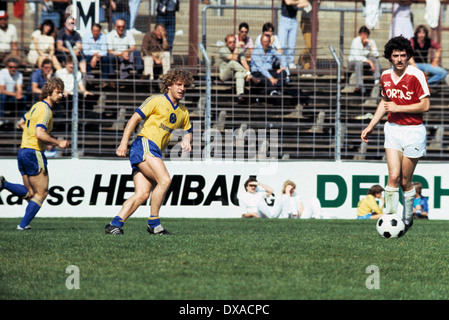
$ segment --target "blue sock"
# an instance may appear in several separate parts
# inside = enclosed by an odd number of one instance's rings
[[[34,198],[32,198],[30,202],[28,204],[26,208],[25,214],[22,220],[19,225],[22,229],[29,225],[32,220],[40,209],[42,205],[42,204],[38,199]]]
[[[122,218],[118,216],[115,216],[112,221],[111,224],[117,227],[122,228],[122,227],[124,224],[124,222]]]
[[[153,216],[151,214],[148,220],[148,224],[152,229],[153,227],[153,229],[161,224],[160,221],[160,220],[159,216]]]
[[[28,190],[24,185],[11,183],[9,182],[5,182],[4,184],[4,188],[9,191],[15,195],[20,196],[18,197],[25,198],[28,194]]]

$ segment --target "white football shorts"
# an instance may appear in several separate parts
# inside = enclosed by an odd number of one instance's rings
[[[384,126],[384,130],[385,138],[384,147],[398,150],[402,152],[405,157],[412,158],[419,158],[425,155],[426,151],[426,129],[423,124],[417,125],[398,125],[400,124],[386,122]]]

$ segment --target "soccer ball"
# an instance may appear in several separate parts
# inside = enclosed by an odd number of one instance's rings
[[[405,234],[405,225],[399,215],[395,214],[387,213],[389,214],[385,214],[378,219],[376,227],[377,231],[382,237],[387,238],[398,238]]]

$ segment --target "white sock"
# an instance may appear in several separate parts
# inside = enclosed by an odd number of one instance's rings
[[[396,213],[399,202],[399,187],[394,188],[392,187],[386,186],[385,189],[385,201],[386,213]]]
[[[411,190],[404,192],[403,193],[404,198],[403,204],[404,202],[403,209],[403,219],[405,224],[408,225],[413,218],[413,206],[415,195],[416,192],[414,186]]]

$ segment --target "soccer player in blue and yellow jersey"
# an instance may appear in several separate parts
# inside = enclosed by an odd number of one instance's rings
[[[123,234],[122,225],[134,213],[137,208],[149,198],[151,192],[151,210],[147,228],[150,234],[166,235],[171,234],[160,224],[159,212],[165,195],[171,183],[171,178],[162,159],[162,153],[168,145],[173,131],[180,128],[187,132],[183,137],[181,145],[184,152],[191,152],[192,129],[188,110],[180,102],[183,98],[187,88],[193,83],[193,78],[190,72],[180,69],[171,69],[163,76],[161,94],[152,96],[145,100],[132,116],[125,127],[122,139],[116,153],[119,157],[125,157],[128,149],[128,142],[137,125],[144,120],[142,129],[131,146],[129,159],[133,170],[133,179],[135,187],[135,194],[126,200],[117,216],[105,228],[106,234]]]
[[[19,170],[23,179],[23,184],[14,184],[6,181],[4,177],[0,175],[0,191],[4,188],[16,195],[29,201],[23,219],[17,227],[18,230],[25,230],[30,229],[30,223],[40,209],[48,193],[49,179],[47,167],[47,160],[44,154],[46,145],[50,145],[57,146],[64,149],[70,145],[67,140],[59,140],[51,136],[50,133],[53,127],[53,119],[52,108],[62,99],[64,87],[62,80],[56,78],[48,81],[44,86],[42,90],[41,97],[42,101],[36,103],[31,108],[19,121],[18,126],[23,130],[21,146],[17,156]]]

